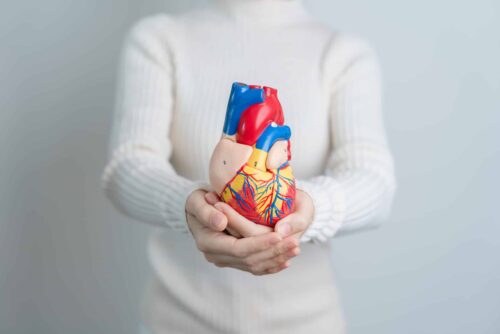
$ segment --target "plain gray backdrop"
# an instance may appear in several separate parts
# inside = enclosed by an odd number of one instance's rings
[[[310,12],[334,28],[357,33],[370,41],[380,55],[385,79],[385,119],[390,143],[395,156],[399,186],[392,216],[380,229],[334,239],[333,259],[351,333],[389,334],[414,333],[500,333],[500,135],[500,4],[498,0],[422,0],[418,1],[366,0],[305,0]],[[119,52],[125,31],[140,17],[161,11],[174,12],[185,10],[200,1],[132,0],[43,1],[2,1],[0,15],[0,334],[34,333],[39,334],[135,333],[139,319],[138,303],[149,272],[144,242],[151,227],[120,216],[104,198],[98,182],[105,164]]]

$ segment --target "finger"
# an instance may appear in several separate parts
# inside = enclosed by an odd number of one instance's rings
[[[205,198],[208,203],[212,205],[216,204],[216,203],[221,201],[219,197],[216,192],[212,191],[209,192],[205,194]]]
[[[247,263],[252,264],[260,262],[277,257],[282,256],[293,250],[298,247],[299,243],[295,238],[288,237],[290,238],[285,239],[280,242],[275,246],[260,252],[250,255],[247,259]]]
[[[253,266],[254,270],[259,271],[265,271],[275,267],[278,267],[285,263],[289,262],[292,258],[296,257],[300,253],[300,249],[299,248],[295,248],[291,250],[290,250],[283,254],[267,260],[259,262],[259,263]]]
[[[216,232],[204,226],[193,214],[187,213],[187,224],[190,231],[196,243],[197,248],[202,252],[208,251],[206,242],[207,236],[211,236],[212,233],[222,233],[220,232]]]
[[[186,212],[186,218],[188,227],[195,238],[196,236],[196,234],[199,233],[200,230],[205,229],[205,228],[201,222],[193,215],[188,212]]]
[[[204,228],[196,234],[196,242],[199,250],[204,253],[234,255],[235,242],[240,240],[230,235],[223,232],[217,232],[207,228]]]
[[[270,253],[270,255],[260,257],[250,256],[246,258],[242,258],[230,255],[211,253],[205,253],[205,256],[208,261],[213,263],[227,266],[231,266],[233,264],[239,264],[246,265],[249,269],[255,266],[263,267],[268,268],[271,266],[278,266],[283,263],[300,254],[300,248],[293,245],[290,248],[290,246],[281,253],[277,255]],[[260,254],[262,255],[262,251]]]
[[[265,261],[272,260],[280,262],[283,262],[287,260],[300,254],[300,249],[295,242],[289,242],[283,249],[279,251],[269,250],[262,251],[255,254],[252,254],[245,258],[232,255],[223,254],[217,253],[212,253],[208,252],[204,254],[207,256],[213,256],[228,262],[234,262],[243,263],[249,266],[252,266]]]
[[[267,272],[267,274],[274,274],[279,272],[289,267],[291,263],[287,262],[277,267],[268,269]]]
[[[219,197],[216,192],[212,191],[205,194],[205,198],[208,203],[212,205],[214,205],[219,202],[221,202],[220,198]],[[227,226],[225,230],[226,231],[231,235],[237,238],[241,238],[242,236],[237,230],[231,227]]]
[[[208,203],[212,205],[214,205],[217,203],[222,202],[216,192],[212,191],[205,194],[205,198]],[[231,227],[227,226],[225,230],[231,235],[237,238],[241,238],[242,236],[237,230]]]
[[[286,260],[276,260],[264,262],[253,266],[249,266],[246,264],[239,261],[233,257],[224,255],[205,255],[207,261],[213,264],[218,267],[224,268],[225,267],[229,267],[249,272],[255,275],[261,275],[279,272],[280,271],[290,266],[290,261],[285,259]]]
[[[283,269],[289,266],[290,265],[290,261],[286,259],[282,260],[283,259],[271,259],[266,261],[265,261],[254,266],[250,267],[250,272],[260,275],[268,273],[273,271],[277,268],[283,268]]]
[[[192,220],[195,218],[185,210],[186,223],[187,227],[194,239],[195,233],[196,233],[195,230],[192,225],[194,224]]]
[[[206,260],[211,263],[218,267],[222,268],[227,267],[233,268],[249,272],[255,275],[260,275],[276,273],[285,269],[289,267],[291,261],[283,260],[266,263],[261,264],[257,266],[250,266],[242,262],[242,260],[231,256],[216,254],[205,254]]]
[[[290,266],[290,263],[286,263],[276,267],[271,268],[258,272],[254,272],[247,270],[245,271],[248,271],[254,275],[260,276],[265,275],[274,274],[282,271]]]
[[[277,222],[274,229],[284,237],[295,234],[304,232],[312,221],[314,213],[314,206],[312,200],[310,196],[304,192],[299,190],[296,195],[296,204],[295,211],[291,214]]]
[[[266,267],[264,266],[261,268],[242,269],[249,272],[255,275],[259,276],[273,274],[282,271],[290,266],[290,261],[286,261],[286,262],[280,264],[276,266]]]
[[[214,253],[230,255],[242,258],[254,253],[265,249],[271,247],[279,242],[282,238],[275,232],[273,232],[263,235],[238,239],[222,232],[216,232],[207,228],[205,228],[197,233],[197,245],[200,251],[207,253]]]
[[[191,196],[186,206],[186,210],[195,217],[206,227],[216,231],[222,231],[226,228],[227,224],[227,219],[225,215],[211,205],[207,203],[203,191],[195,191]]]
[[[300,212],[294,212],[281,220],[276,224],[275,229],[282,237],[286,237],[300,233],[304,231],[308,227],[309,223],[303,216]]]
[[[189,195],[189,196],[186,202],[186,211],[194,215],[194,214],[197,210],[197,206],[201,204],[203,202],[199,199],[204,198],[205,191],[199,189],[194,191]]]
[[[227,224],[241,235],[244,237],[247,237],[259,235],[269,232],[273,230],[271,227],[260,225],[253,222],[244,217],[226,203],[222,202],[219,202],[214,205],[214,207],[222,212],[227,218],[228,222]]]
[[[255,253],[271,248],[280,242],[282,238],[281,238],[279,234],[275,232],[271,232],[266,234],[250,237],[246,237],[239,239],[235,239],[234,246],[233,246],[231,255],[237,256],[238,257],[245,258]]]
[[[227,226],[225,231],[229,232],[228,233],[236,238],[242,238],[242,235],[239,233],[234,229],[229,226]]]
[[[305,232],[305,230],[303,230],[301,231],[296,233],[289,237],[293,237],[296,238],[299,244],[300,244],[300,240],[302,236]]]
[[[207,261],[219,267],[231,267],[246,270],[247,268],[246,264],[243,261],[243,259],[228,255],[221,254],[217,254],[205,253],[204,255]]]

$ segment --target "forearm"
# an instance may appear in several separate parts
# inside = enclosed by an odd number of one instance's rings
[[[368,147],[351,148],[350,154],[346,154],[340,159],[332,159],[325,174],[306,180],[298,180],[298,187],[309,193],[313,200],[315,208],[315,215],[312,224],[302,237],[301,242],[324,242],[335,235],[377,226],[382,221],[387,217],[396,187],[392,157],[389,151],[382,147]]]
[[[184,209],[186,198],[194,189],[207,188],[206,184],[189,180],[178,175],[171,166],[153,152],[134,145],[130,145],[116,149],[102,176],[102,186],[106,195],[114,205],[124,214],[141,221],[165,227],[169,227],[182,232],[187,232]]]
[[[326,84],[331,90],[330,111],[331,144],[332,150],[322,175],[298,183],[298,187],[309,193],[313,199],[316,213],[312,224],[303,236],[302,241],[324,242],[338,232],[345,232],[375,226],[387,216],[396,186],[393,159],[387,141],[383,122],[382,107],[382,83],[379,65],[375,51],[364,41],[351,36],[340,36],[333,41],[325,58]]]

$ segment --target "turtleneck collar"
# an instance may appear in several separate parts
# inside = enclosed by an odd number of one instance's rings
[[[301,0],[212,0],[216,7],[222,11],[228,16],[233,19],[240,22],[250,24],[283,24],[296,22],[307,19],[308,15],[304,8]]]

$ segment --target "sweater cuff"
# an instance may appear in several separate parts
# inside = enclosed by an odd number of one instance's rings
[[[309,242],[314,243],[324,243],[334,236],[341,226],[345,216],[345,194],[340,184],[330,177],[321,176],[309,181],[303,181],[297,180],[297,188],[306,192],[312,199],[314,207],[314,216],[312,222],[300,238],[301,243]]]
[[[202,189],[207,191],[211,191],[212,189],[211,185],[204,181],[193,181],[186,185],[178,198],[177,207],[181,209],[176,210],[173,221],[169,221],[169,226],[175,230],[182,233],[186,234],[190,234],[187,224],[187,218],[185,209],[185,205],[188,198],[192,192],[198,189]],[[168,212],[168,207],[173,204],[170,203],[168,198],[165,196],[162,202],[165,208],[163,209],[165,221],[168,221],[172,216]]]

